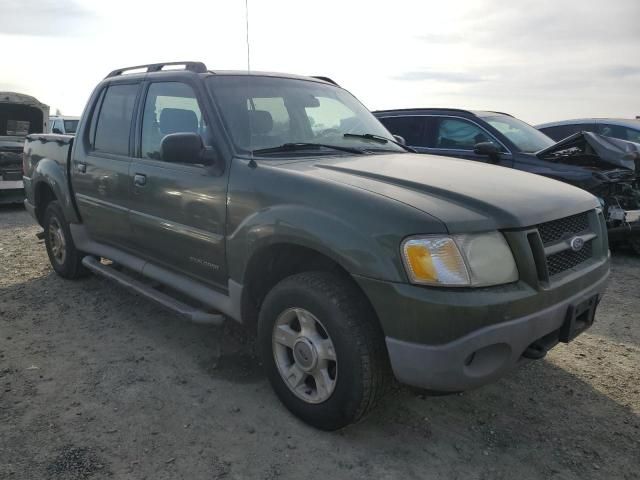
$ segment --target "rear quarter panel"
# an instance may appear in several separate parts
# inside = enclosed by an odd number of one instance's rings
[[[68,176],[68,165],[71,147],[73,142],[73,137],[66,135],[29,135],[25,141],[23,162],[24,170],[25,189],[28,201],[33,205],[38,205],[41,189],[44,183],[50,187],[63,209],[67,221],[74,223],[79,222],[74,206]]]

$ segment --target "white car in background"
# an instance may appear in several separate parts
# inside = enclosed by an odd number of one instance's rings
[[[50,133],[61,134],[75,135],[79,120],[80,117],[74,116],[50,116],[49,119],[49,123]]]

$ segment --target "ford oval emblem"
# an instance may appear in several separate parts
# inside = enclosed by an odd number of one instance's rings
[[[580,251],[584,246],[584,240],[580,237],[575,237],[570,240],[570,245],[572,250],[576,252]]]

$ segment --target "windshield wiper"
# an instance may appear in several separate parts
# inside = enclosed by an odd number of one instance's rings
[[[335,145],[317,143],[303,142],[297,142],[293,143],[285,143],[281,145],[273,147],[257,149],[252,151],[253,154],[262,154],[286,152],[305,150],[318,150],[322,148],[326,148],[345,152],[355,154],[365,154],[363,150],[351,147],[347,147]]]
[[[360,138],[373,141],[384,144],[389,143],[389,142],[399,146],[409,152],[416,153],[414,149],[403,144],[399,142],[394,139],[390,139],[382,136],[368,133],[360,134],[349,133],[345,133],[343,136],[346,138]]]

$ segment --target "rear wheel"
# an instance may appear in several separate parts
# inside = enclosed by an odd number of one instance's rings
[[[373,408],[391,385],[391,377],[383,335],[372,309],[360,291],[350,282],[336,275],[324,272],[307,272],[290,277],[280,282],[269,292],[261,308],[258,331],[258,339],[261,357],[269,379],[277,395],[289,410],[304,421],[318,428],[329,430],[335,430],[357,421]]]
[[[47,205],[44,216],[43,222],[45,243],[50,262],[55,272],[64,278],[71,279],[79,278],[88,274],[88,270],[81,263],[84,254],[76,249],[67,223],[64,217],[60,204],[56,201],[52,201]]]

